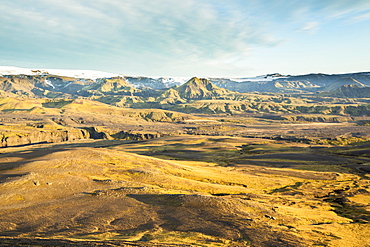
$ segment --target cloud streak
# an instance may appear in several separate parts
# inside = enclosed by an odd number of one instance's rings
[[[313,33],[314,32],[319,29],[319,23],[317,22],[306,22],[308,23],[304,24],[305,25],[301,27],[300,31],[304,31]]]

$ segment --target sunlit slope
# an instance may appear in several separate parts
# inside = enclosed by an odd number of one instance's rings
[[[1,178],[0,191],[0,231],[2,236],[81,239],[122,239],[128,241],[143,241],[156,243],[183,243],[196,245],[217,246],[308,246],[330,244],[329,246],[362,246],[369,243],[369,226],[365,224],[353,224],[353,220],[339,215],[335,212],[331,202],[322,199],[313,192],[322,190],[322,196],[334,190],[345,189],[353,180],[363,187],[365,182],[355,175],[327,172],[323,173],[311,171],[296,171],[303,176],[291,176],[287,173],[265,172],[283,170],[279,168],[257,167],[242,168],[223,166],[213,162],[181,161],[167,160],[130,153],[121,150],[126,146],[117,141],[99,141],[101,142],[40,146],[29,148],[12,148],[6,149],[0,159]]]
[[[0,110],[4,113],[22,113],[51,114],[59,114],[60,110],[56,109],[52,109],[43,107],[43,103],[46,101],[41,99],[23,98],[16,98],[6,97],[4,98],[0,98]]]
[[[133,109],[121,108],[105,104],[97,101],[82,99],[71,100],[67,99],[58,99],[54,100],[44,99],[18,98],[13,98],[7,97],[5,98],[0,98],[0,111],[7,113],[20,113],[43,114],[48,115],[63,114],[67,115],[82,114],[97,114],[111,116],[126,117],[134,119],[143,119],[147,121],[163,121],[168,122],[181,121],[188,118],[192,118],[191,116],[181,113],[180,113],[158,109],[138,109],[140,110]]]

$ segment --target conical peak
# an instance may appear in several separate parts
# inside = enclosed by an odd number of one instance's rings
[[[208,79],[202,78],[194,77],[190,79],[186,84],[190,84],[203,85],[211,84],[211,83]]]

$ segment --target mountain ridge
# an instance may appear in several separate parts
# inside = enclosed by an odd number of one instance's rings
[[[4,66],[0,66],[0,72],[2,88],[8,91],[13,87],[12,91],[22,90],[22,92],[33,89],[34,92],[28,94],[41,96],[52,95],[56,92],[60,96],[64,93],[80,95],[85,96],[90,95],[85,93],[79,94],[78,92],[82,90],[90,90],[89,87],[94,88],[100,88],[92,84],[99,84],[103,80],[118,78],[128,84],[125,93],[128,91],[136,92],[152,90],[161,91],[177,86],[181,87],[190,80],[182,77],[164,77],[126,76],[96,71],[62,70],[35,70]],[[225,78],[206,77],[205,79],[213,83],[217,87],[241,93],[257,92],[288,93],[312,93],[324,91],[333,91],[344,85],[356,84],[362,86],[370,86],[370,72],[359,72],[357,73],[333,74],[322,74],[322,73],[302,75],[282,75],[277,73],[254,77],[236,78]],[[4,78],[13,79],[24,79],[30,81],[35,81],[36,86],[28,85],[25,90],[22,86],[15,86],[14,82],[5,82]],[[116,90],[115,85],[107,86],[97,89],[106,93],[112,89],[116,94],[123,90]],[[207,98],[207,93],[201,93],[198,89],[197,97]],[[123,82],[119,82],[120,86],[123,89]],[[18,84],[27,84],[24,80]],[[193,96],[188,95],[191,99]]]
[[[348,98],[370,98],[370,87],[362,87],[358,85],[352,84],[350,85],[344,85],[337,89],[331,92],[324,92],[319,95],[321,96],[331,97]]]

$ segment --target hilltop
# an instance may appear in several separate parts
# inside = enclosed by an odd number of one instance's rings
[[[216,86],[208,80],[203,78],[200,79],[196,77],[194,77],[191,79],[183,85],[175,89],[179,94],[182,97],[188,99],[209,99],[221,97],[226,94],[230,94],[231,92],[229,90],[222,88]]]

